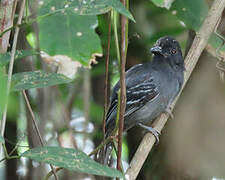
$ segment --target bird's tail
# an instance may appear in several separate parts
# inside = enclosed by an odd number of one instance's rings
[[[105,144],[103,148],[102,147],[98,155],[99,158],[97,158],[99,163],[106,165],[110,165],[111,163],[111,156],[113,148],[113,144],[114,146],[112,139],[110,139],[110,141]],[[107,120],[107,121],[105,129],[105,136],[104,140],[107,141],[109,140],[107,140],[113,133],[113,132],[115,125],[115,121],[113,121]]]
[[[106,144],[99,152],[98,158],[98,162],[105,165],[110,165],[111,156],[113,147],[113,142],[110,142]]]

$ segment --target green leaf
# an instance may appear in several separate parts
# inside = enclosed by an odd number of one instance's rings
[[[85,66],[89,66],[96,56],[102,56],[103,52],[102,51],[101,42],[95,30],[98,24],[97,16],[94,15],[106,13],[112,9],[114,9],[133,20],[134,20],[130,13],[123,5],[119,0],[85,0],[81,1],[75,0],[60,1],[50,0],[46,0],[41,2],[39,13],[40,35],[40,44],[41,50],[52,56],[55,55],[62,55],[69,56],[73,60],[77,60]]]
[[[103,14],[109,11],[113,8],[117,11],[130,19],[135,22],[135,21],[132,15],[124,6],[119,0],[87,0],[81,1],[75,0],[69,0],[65,1],[44,1],[43,5],[42,6],[41,14],[52,13],[57,12],[58,10],[62,11],[60,10],[66,11],[72,9],[74,14],[81,15],[96,15]],[[51,3],[51,7],[50,5]]]
[[[31,56],[39,54],[38,52],[31,50],[17,50],[15,54],[15,59],[19,59],[24,57]],[[7,65],[9,63],[11,56],[11,52],[6,52],[8,53],[0,54],[0,67]]]
[[[171,5],[174,1],[175,0],[152,0],[153,3],[157,6],[162,7],[166,7],[164,8],[170,9]]]
[[[202,24],[208,13],[208,6],[205,0],[176,0],[172,5],[172,6],[170,9],[172,13],[173,14],[177,16],[187,27],[188,28],[196,31],[197,32],[198,32]],[[217,36],[215,34],[212,34],[209,40],[209,43],[216,49],[221,46],[223,41]],[[225,51],[225,46],[222,47],[221,50]]]
[[[202,23],[206,16],[208,11],[208,7],[205,1],[206,0],[176,0],[172,5],[170,9],[173,14],[177,16],[180,20],[184,22],[184,24],[190,29],[194,29],[192,30],[198,31]]]
[[[23,153],[21,156],[24,157],[35,160],[39,162],[43,162],[54,165],[55,166],[62,167],[70,170],[77,171],[85,173],[103,176],[115,177],[124,178],[123,174],[115,169],[104,166],[96,162],[89,157],[84,153],[81,151],[75,149],[58,147],[40,147],[42,148],[37,148],[31,149]]]
[[[0,143],[4,144],[5,142],[4,138],[0,135]]]
[[[72,80],[68,78],[63,75],[55,73],[52,73],[40,71],[34,71],[32,72],[25,72],[14,74],[12,77],[12,82],[13,86],[12,87],[12,91],[18,91],[26,89],[35,88],[42,88],[44,87],[56,85],[64,83],[68,83],[72,81]]]
[[[67,11],[62,14],[62,13],[55,14],[54,16],[50,16],[41,20],[40,23],[40,44],[41,50],[47,53],[52,56],[55,55],[65,55],[71,57],[72,60],[76,60],[86,66],[90,65],[95,58],[95,56],[102,56],[102,49],[100,40],[98,36],[95,31],[95,29],[98,25],[98,22],[96,16],[82,16],[72,13],[72,11]]]

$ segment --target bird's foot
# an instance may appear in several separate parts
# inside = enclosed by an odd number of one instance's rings
[[[145,129],[153,134],[156,140],[156,145],[158,145],[159,141],[159,136],[161,133],[157,130],[149,126],[146,126],[140,123],[138,123],[138,126],[144,129]]]
[[[174,119],[174,114],[173,116],[172,111],[170,107],[167,107],[165,111],[165,113],[169,115],[171,118],[172,119]]]

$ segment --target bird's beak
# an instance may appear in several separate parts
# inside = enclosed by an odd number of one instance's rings
[[[154,46],[156,47],[153,47],[149,50],[154,54],[162,54],[162,48],[159,46]]]

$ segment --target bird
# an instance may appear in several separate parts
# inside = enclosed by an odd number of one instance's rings
[[[126,107],[124,115],[124,127],[123,132],[135,126],[138,126],[152,133],[155,137],[157,143],[159,140],[159,132],[150,126],[159,115],[163,113],[167,113],[173,117],[170,109],[170,105],[178,94],[183,84],[185,67],[181,49],[178,41],[172,37],[166,36],[158,39],[154,45],[150,50],[152,54],[152,61],[142,64],[138,64],[130,68],[125,74],[126,95],[127,99],[126,103]],[[118,95],[120,87],[120,82],[118,81],[112,90],[112,94],[110,100],[110,105],[106,115],[105,138],[113,135],[116,123],[116,117],[118,105]],[[112,141],[105,146],[104,153],[104,164],[107,164],[112,150]]]

